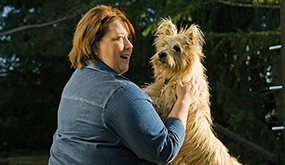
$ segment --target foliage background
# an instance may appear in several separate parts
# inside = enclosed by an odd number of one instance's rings
[[[195,23],[199,25],[204,33],[206,44],[203,49],[206,56],[204,64],[207,69],[207,73],[211,89],[211,108],[214,121],[222,125],[237,134],[277,155],[279,159],[276,164],[285,164],[284,155],[284,135],[279,131],[272,131],[270,127],[282,125],[282,91],[269,91],[267,87],[281,84],[280,50],[269,51],[270,46],[280,44],[280,15],[279,0],[180,0],[91,0],[67,0],[63,1],[53,0],[38,0],[34,1],[12,0],[1,0],[0,5],[0,141],[0,153],[10,153],[16,150],[34,151],[49,150],[57,122],[57,109],[63,87],[68,80],[73,71],[70,66],[67,56],[72,46],[72,38],[75,26],[83,14],[98,4],[105,4],[117,7],[126,13],[136,30],[137,40],[132,57],[130,70],[124,75],[139,85],[152,81],[152,70],[148,63],[149,58],[154,54],[153,37],[157,24],[161,18],[170,16],[178,27]],[[246,152],[246,164],[262,164],[266,160],[247,149]],[[225,137],[220,138],[229,148],[231,154],[237,156],[237,145]],[[18,27],[29,27],[17,32],[2,34]],[[55,21],[60,20],[47,26],[33,26]]]

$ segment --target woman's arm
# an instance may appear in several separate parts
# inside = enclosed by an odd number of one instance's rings
[[[176,118],[180,120],[186,129],[186,121],[187,119],[189,106],[193,103],[198,96],[200,92],[200,86],[198,81],[194,76],[188,84],[182,84],[181,80],[177,83],[176,88],[177,100],[173,108],[168,117],[168,118],[172,117]]]
[[[127,84],[121,88],[115,91],[115,92],[108,102],[103,117],[106,128],[124,144],[128,148],[136,154],[140,159],[144,159],[151,162],[164,162],[162,163],[170,162],[177,154],[183,143],[185,135],[185,130],[181,121],[176,118],[168,118],[164,124],[152,105],[151,101],[148,96],[135,85]]]

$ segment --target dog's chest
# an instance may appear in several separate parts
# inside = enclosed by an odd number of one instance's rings
[[[177,98],[176,99],[175,87],[174,85],[170,85],[166,84],[168,85],[163,85],[163,86],[160,90],[160,96],[154,99],[153,98],[153,103],[156,110],[159,115],[161,116],[162,120],[165,120],[172,109],[175,103]]]

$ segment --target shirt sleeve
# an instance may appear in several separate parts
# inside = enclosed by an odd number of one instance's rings
[[[173,118],[168,118],[164,124],[153,107],[149,98],[138,86],[131,84],[127,84],[117,90],[110,99],[105,110],[105,125],[120,141],[137,155],[140,159],[144,159],[153,162],[158,162],[167,163],[174,159],[181,147],[183,143],[185,135],[185,130],[180,120]]]

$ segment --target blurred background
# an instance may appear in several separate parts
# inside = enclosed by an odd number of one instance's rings
[[[282,131],[272,131],[271,127],[283,125],[282,110],[282,90],[269,90],[269,86],[281,85],[281,62],[280,49],[274,50],[269,50],[269,46],[280,45],[280,0],[124,0],[0,0],[0,157],[7,158],[14,156],[44,155],[48,156],[53,134],[57,126],[57,110],[63,87],[73,72],[67,56],[71,50],[73,34],[77,23],[87,11],[98,4],[112,5],[124,11],[136,30],[137,39],[131,59],[130,70],[124,75],[140,86],[152,81],[152,70],[148,60],[154,54],[153,35],[161,18],[170,17],[178,27],[190,25],[194,23],[199,25],[205,36],[204,53],[206,57],[204,61],[209,81],[211,98],[211,109],[214,122],[219,124],[232,132],[278,157],[273,163],[278,165],[285,164],[284,151],[284,136]],[[217,132],[219,139],[228,147],[231,154],[238,157],[243,152],[242,160],[249,164],[263,164],[270,163],[267,158],[251,150],[251,147],[243,147],[238,143],[225,135]]]

